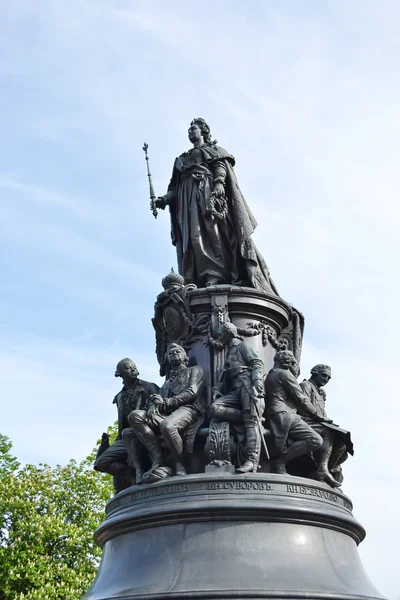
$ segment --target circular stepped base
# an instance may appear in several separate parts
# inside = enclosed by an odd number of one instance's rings
[[[84,596],[84,600],[205,599],[304,599],[354,600],[364,598],[383,598],[369,580],[359,559],[357,545],[364,539],[365,531],[352,515],[352,503],[342,492],[314,480],[271,474],[238,475],[218,473],[209,473],[182,477],[172,477],[152,485],[134,486],[118,494],[107,506],[107,517],[96,533],[96,540],[103,548],[103,555],[98,574],[92,586]]]

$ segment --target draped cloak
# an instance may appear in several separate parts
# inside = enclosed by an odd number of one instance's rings
[[[191,150],[179,156],[175,161],[171,181],[169,187],[172,244],[176,246],[179,272],[185,279],[186,283],[194,283],[200,287],[204,286],[208,277],[216,277],[220,283],[224,283],[248,286],[270,294],[279,295],[265,262],[251,238],[257,223],[241,191],[233,169],[236,160],[224,149],[212,143]],[[214,184],[215,170],[225,171],[225,193],[228,206],[228,215],[222,220],[210,215],[207,210]]]

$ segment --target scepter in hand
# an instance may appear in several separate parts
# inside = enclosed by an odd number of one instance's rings
[[[148,148],[148,144],[144,142],[143,150],[145,153],[145,157],[147,169],[147,173],[149,181],[150,199],[150,206],[152,213],[155,218],[157,218],[158,212],[156,205],[156,197],[154,191],[153,185],[152,178],[149,167],[149,158],[147,152]]]

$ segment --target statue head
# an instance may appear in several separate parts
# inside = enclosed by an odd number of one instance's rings
[[[115,377],[120,377],[124,380],[132,379],[136,379],[139,374],[137,367],[133,360],[129,358],[124,358],[118,362],[115,372]]]
[[[168,347],[167,353],[168,361],[170,365],[173,369],[178,367],[183,364],[187,367],[188,361],[188,357],[186,352],[184,348],[178,344],[172,342]]]
[[[189,139],[192,143],[199,140],[201,136],[205,144],[212,142],[210,128],[204,119],[200,118],[194,118],[191,123],[188,132]]]
[[[329,365],[321,364],[316,364],[311,370],[311,377],[319,387],[321,387],[327,384],[331,378],[331,368]]]
[[[233,323],[229,322],[224,322],[219,325],[217,331],[217,335],[218,339],[224,346],[228,344],[233,338],[238,337],[237,328]]]
[[[281,350],[275,353],[274,364],[275,368],[290,369],[292,370],[293,367],[297,366],[297,362],[293,354],[290,350]]]
[[[179,289],[184,286],[184,278],[180,274],[175,272],[172,267],[169,274],[165,276],[162,280],[162,285],[165,291],[174,291]]]

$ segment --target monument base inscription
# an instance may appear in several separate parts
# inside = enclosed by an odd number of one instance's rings
[[[369,580],[359,559],[357,547],[365,535],[365,531],[352,515],[352,502],[339,490],[314,480],[274,474],[252,474],[208,473],[183,477],[172,477],[151,485],[133,486],[118,494],[107,506],[107,518],[95,534],[96,540],[103,548],[103,556],[97,577],[83,600],[109,600],[118,598],[126,600],[162,599],[197,599],[241,598],[358,600],[362,598],[384,598]]]

